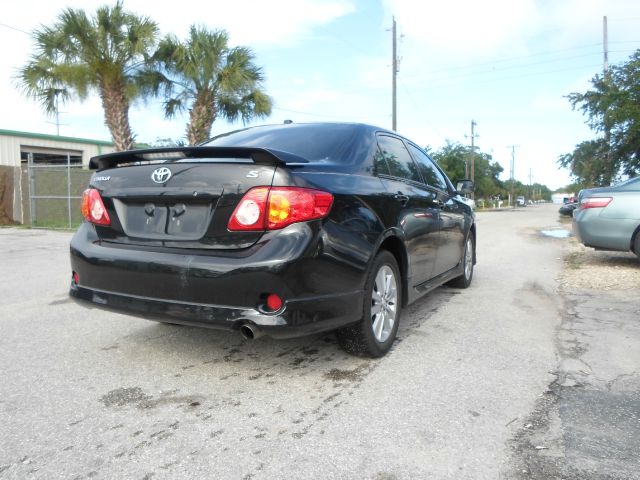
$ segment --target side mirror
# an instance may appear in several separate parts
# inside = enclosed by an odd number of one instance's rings
[[[456,188],[458,193],[465,194],[469,194],[474,192],[474,190],[475,186],[473,181],[469,180],[462,180],[457,182],[457,184]]]

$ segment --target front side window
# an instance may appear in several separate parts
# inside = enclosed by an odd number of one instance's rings
[[[388,174],[392,176],[406,179],[418,182],[423,182],[418,170],[403,142],[397,138],[385,135],[378,135],[378,143],[380,150],[373,162],[377,164],[383,161],[386,163]],[[384,171],[381,167],[377,169],[381,172]]]
[[[409,147],[413,156],[417,163],[425,183],[430,186],[445,192],[447,191],[447,183],[443,175],[430,158],[422,150],[409,143]]]

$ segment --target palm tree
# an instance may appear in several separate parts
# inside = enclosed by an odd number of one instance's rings
[[[43,26],[32,34],[36,44],[36,50],[17,77],[26,95],[39,101],[48,114],[56,113],[56,100],[68,101],[73,98],[84,100],[92,90],[97,90],[101,99],[105,121],[117,150],[127,150],[133,148],[134,138],[129,122],[128,112],[131,102],[147,92],[150,73],[144,69],[157,43],[158,29],[157,24],[147,17],[140,17],[124,10],[122,1],[118,0],[114,7],[104,6],[98,8],[94,16],[90,17],[81,9],[66,8],[59,15],[56,22],[51,27]]]
[[[271,99],[262,89],[263,76],[262,70],[253,63],[254,56],[251,50],[245,47],[230,48],[227,31],[213,31],[191,26],[188,40],[183,43],[170,35],[160,43],[156,57],[166,75],[165,92],[165,113],[168,118],[188,108],[189,116],[186,132],[188,144],[193,145],[199,143],[209,138],[212,125],[219,115],[233,122],[239,118],[246,122],[253,118],[267,116],[271,113],[272,103]]]

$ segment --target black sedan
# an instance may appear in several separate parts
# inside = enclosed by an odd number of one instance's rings
[[[91,158],[90,167],[96,169],[81,203],[85,220],[71,240],[71,296],[83,303],[162,322],[236,330],[249,339],[265,334],[280,339],[333,330],[345,350],[377,357],[388,352],[396,336],[401,308],[444,283],[465,289],[471,283],[476,256],[476,225],[473,211],[459,195],[473,190],[473,183],[464,180],[456,188],[422,148],[395,133],[368,125],[325,123],[253,127],[221,135],[197,147],[134,150]]]
[[[574,210],[578,207],[579,203],[577,202],[570,202],[562,205],[559,209],[559,213],[562,215],[571,217],[573,214]]]

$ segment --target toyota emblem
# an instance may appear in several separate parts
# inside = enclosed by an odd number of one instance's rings
[[[166,167],[160,167],[153,171],[151,175],[152,180],[156,183],[163,184],[167,182],[171,178],[172,174],[171,170]]]

